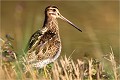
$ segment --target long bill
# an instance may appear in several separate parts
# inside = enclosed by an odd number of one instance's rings
[[[75,25],[70,21],[64,17],[60,14],[59,17],[60,18],[68,23],[78,30],[82,32],[82,30],[80,29],[78,29],[80,28]]]

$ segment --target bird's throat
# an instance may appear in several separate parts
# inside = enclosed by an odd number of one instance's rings
[[[44,23],[44,26],[42,26],[48,28],[48,30],[52,31],[54,33],[59,32],[58,23],[56,18],[50,17],[49,18],[48,17]]]

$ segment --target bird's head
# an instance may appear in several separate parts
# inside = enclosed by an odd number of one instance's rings
[[[82,30],[81,30],[75,25],[70,21],[60,14],[60,13],[57,7],[55,6],[49,6],[45,9],[45,13],[47,17],[51,17],[57,19],[55,18],[59,18],[67,22],[71,25],[77,29],[82,32]]]
[[[45,9],[45,13],[48,17],[59,18],[60,13],[57,7],[55,6],[49,6]]]

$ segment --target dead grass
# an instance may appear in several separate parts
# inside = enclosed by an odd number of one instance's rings
[[[111,79],[118,80],[118,69],[116,63],[114,59],[114,57],[113,53],[110,53],[107,59],[107,57],[104,58],[106,59],[111,63],[113,74],[112,76],[115,76],[113,78],[109,77],[112,75],[107,74],[107,72],[105,72],[104,67],[101,62],[97,62],[96,60],[92,59],[84,60],[82,61],[78,59],[77,60],[75,63],[72,59],[65,57],[67,56],[62,57],[53,63],[52,62],[52,66],[50,69],[48,64],[48,66],[46,66],[46,70],[44,69],[37,70],[32,68],[28,65],[22,65],[25,67],[21,67],[20,64],[20,63],[17,59],[13,64],[11,63],[3,63],[2,66],[2,70],[3,68],[2,72],[4,72],[4,79],[1,80],[14,80],[18,79],[25,80],[29,79],[36,80],[40,79],[41,80],[90,80],[97,79],[95,80],[107,79]],[[23,70],[23,68],[26,68],[27,71]]]
[[[0,72],[2,73],[0,79],[1,80],[18,80],[16,79],[23,80],[95,80],[106,80],[119,80],[119,68],[115,60],[115,57],[112,49],[111,47],[111,52],[107,55],[102,58],[107,61],[111,64],[111,67],[113,68],[110,68],[111,72],[112,73],[110,73],[105,70],[105,65],[104,67],[103,62],[96,59],[90,59],[86,58],[82,60],[78,59],[75,60],[77,61],[73,61],[73,58],[72,60],[71,56],[67,58],[66,56],[62,57],[49,65],[48,65],[42,69],[35,69],[25,63],[26,61],[25,56],[23,57],[16,56],[15,52],[14,51],[11,47],[8,47],[8,43],[9,42],[5,43],[4,44],[1,48],[0,52],[2,53],[0,57],[1,57],[1,65]],[[4,55],[5,54],[7,55]]]

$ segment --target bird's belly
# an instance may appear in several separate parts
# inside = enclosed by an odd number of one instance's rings
[[[32,67],[38,68],[38,69],[42,68],[46,65],[52,63],[50,62],[54,62],[60,55],[61,51],[61,46],[60,46],[58,51],[56,51],[56,53],[53,57],[47,58],[47,59],[35,62],[32,64]]]
[[[49,39],[49,35],[48,37],[42,36],[44,37],[40,37],[43,39],[40,39],[38,43],[37,42],[35,46],[33,46],[32,51],[30,50],[31,51],[27,51],[31,53],[28,53],[28,63],[31,65],[33,66],[31,67],[42,68],[46,65],[50,63],[55,61],[59,56],[61,52],[61,42],[60,37],[57,36],[59,35],[56,35],[54,36],[50,38]]]

